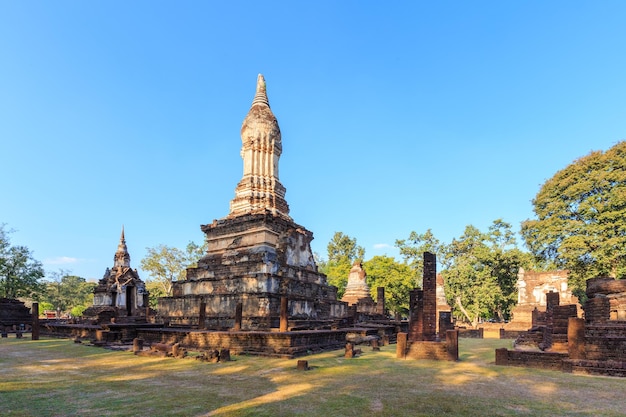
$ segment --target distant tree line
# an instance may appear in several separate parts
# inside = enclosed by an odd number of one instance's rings
[[[522,222],[520,234],[528,251],[519,250],[511,224],[498,219],[484,232],[469,224],[462,235],[448,243],[440,242],[429,229],[422,233],[411,232],[408,237],[395,242],[402,259],[385,256],[375,256],[365,261],[365,249],[357,244],[357,239],[336,231],[327,247],[326,259],[315,254],[320,271],[327,275],[329,283],[338,287],[339,297],[343,294],[351,267],[356,260],[361,260],[367,273],[367,281],[375,299],[377,287],[385,287],[386,305],[393,314],[407,315],[410,290],[421,286],[424,251],[437,255],[439,271],[444,278],[447,301],[459,318],[475,325],[480,319],[507,318],[515,303],[517,274],[520,267],[538,270],[564,269],[568,271],[573,292],[584,302],[586,280],[601,274],[622,279],[626,274],[626,142],[620,142],[605,152],[596,151],[576,160],[544,183],[532,203],[536,217]],[[0,223],[0,297],[39,300],[43,307],[79,316],[90,303],[95,284],[65,271],[50,273],[47,280],[41,264],[26,246],[12,245],[9,236],[12,231]],[[145,280],[151,295],[150,304],[155,308],[157,297],[171,295],[172,282],[185,278],[186,269],[195,265],[207,247],[190,242],[184,250],[162,245],[147,249],[149,253],[141,261],[141,268],[150,275]]]

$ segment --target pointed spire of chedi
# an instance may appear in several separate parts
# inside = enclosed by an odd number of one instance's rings
[[[243,177],[235,189],[235,197],[231,202],[228,218],[249,214],[255,214],[267,212],[290,219],[289,214],[289,207],[285,199],[286,188],[279,182],[278,167],[279,159],[282,152],[281,134],[277,121],[270,108],[266,92],[265,78],[259,73],[257,81],[256,93],[249,111],[242,124],[241,133],[242,144],[241,155],[243,159]]]
[[[130,267],[130,256],[128,252],[125,240],[124,229],[123,225],[120,240],[117,250],[114,256],[114,267]]]

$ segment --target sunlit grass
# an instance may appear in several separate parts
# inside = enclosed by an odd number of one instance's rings
[[[305,357],[312,369],[305,372],[296,370],[296,360],[237,356],[229,363],[205,363],[190,359],[150,358],[72,343],[68,340],[48,339],[37,341],[10,339],[0,339],[0,415],[5,416],[205,416],[209,415],[222,416],[428,416],[432,415],[479,416],[620,416],[626,409],[626,379],[578,376],[554,371],[494,366],[495,348],[510,346],[510,341],[493,339],[460,339],[460,362],[399,360],[395,358],[395,345],[383,347],[379,353],[364,347],[362,356],[346,360],[340,350]]]

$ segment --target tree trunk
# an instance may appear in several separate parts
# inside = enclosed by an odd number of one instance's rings
[[[468,322],[472,323],[473,327],[474,325],[475,327],[474,320],[472,320],[467,311],[464,307],[461,302],[461,297],[459,296],[458,295],[455,299],[455,301],[459,308],[466,318],[467,318]]]

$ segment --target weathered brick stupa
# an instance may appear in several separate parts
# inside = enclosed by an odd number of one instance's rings
[[[112,268],[106,268],[103,278],[99,280],[98,284],[94,291],[93,305],[83,312],[84,318],[95,318],[102,322],[109,322],[111,318],[145,317],[149,294],[145,287],[145,283],[140,279],[136,269],[130,269],[130,255],[127,249],[123,227],[117,250],[114,256],[114,264]]]
[[[287,312],[289,323],[303,328],[303,323],[309,323],[311,328],[329,326],[332,321],[347,316],[347,304],[337,300],[337,288],[327,284],[326,276],[318,272],[310,246],[314,234],[293,221],[289,215],[289,207],[285,199],[285,188],[279,181],[278,163],[282,151],[281,134],[277,121],[269,106],[264,77],[258,75],[256,94],[241,129],[243,169],[243,176],[236,188],[228,216],[201,227],[206,236],[208,251],[195,268],[188,268],[186,280],[173,283],[173,296],[159,299],[158,312],[163,321],[175,326],[192,325],[202,328],[223,329],[236,326],[244,330],[264,330],[279,327],[281,308],[281,297],[287,297]]]
[[[356,306],[356,311],[366,313],[373,314],[377,314],[376,305],[370,294],[370,289],[366,281],[366,277],[367,275],[363,268],[360,259],[354,262],[349,274],[347,285],[342,300],[352,306]]]

